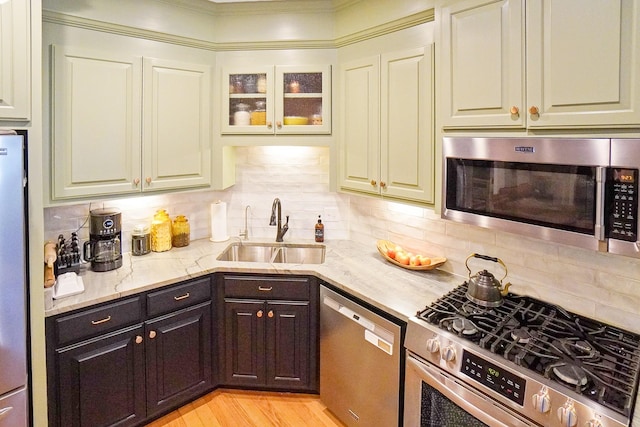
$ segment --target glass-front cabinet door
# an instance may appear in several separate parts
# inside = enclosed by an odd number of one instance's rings
[[[226,69],[223,74],[223,93],[226,99],[223,103],[222,134],[331,134],[330,66],[291,66],[259,67],[248,70]]]

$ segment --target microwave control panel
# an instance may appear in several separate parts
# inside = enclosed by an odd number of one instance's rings
[[[607,177],[607,194],[606,198],[607,214],[607,226],[606,237],[608,238],[634,242],[638,241],[638,169],[620,168],[608,168]]]

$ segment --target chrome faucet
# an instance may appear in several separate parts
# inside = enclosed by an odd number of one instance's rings
[[[279,198],[275,198],[272,205],[272,211],[270,221],[270,225],[273,226],[277,225],[277,229],[276,242],[283,242],[283,237],[288,230],[288,225],[289,215],[286,216],[286,223],[282,227],[281,218],[281,203]],[[277,211],[277,224],[276,221],[276,209]]]
[[[248,220],[248,213],[250,209],[250,205],[246,205],[244,215],[244,230],[240,230],[239,237],[242,239],[249,239]]]

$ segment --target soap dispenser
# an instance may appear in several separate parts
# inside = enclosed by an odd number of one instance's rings
[[[315,226],[315,241],[318,242],[323,242],[324,240],[324,224],[322,224],[321,216],[319,214],[317,223]]]

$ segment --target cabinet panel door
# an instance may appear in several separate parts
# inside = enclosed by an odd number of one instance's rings
[[[225,299],[225,340],[224,383],[231,385],[265,385],[265,349],[264,345],[265,337],[264,325],[265,305],[263,301]]]
[[[70,47],[52,46],[53,70],[53,137],[52,145],[53,199],[110,194],[139,192],[141,141],[140,121],[141,113],[141,58],[119,54],[111,54]]]
[[[433,88],[433,47],[431,46],[383,55],[381,59],[381,81],[383,82],[381,92],[381,175],[382,195],[397,197],[425,202],[434,202],[434,133]]]
[[[316,355],[310,354],[310,321],[309,302],[301,301],[299,302],[284,302],[280,303],[268,302],[266,319],[267,323],[266,347],[267,385],[290,389],[304,389],[309,387],[310,369],[310,359]]]
[[[276,133],[291,134],[331,134],[331,66],[276,66],[275,85],[275,111]],[[297,117],[308,119],[307,124],[290,124],[285,117]]]
[[[221,133],[226,134],[271,134],[275,133],[274,122],[274,66],[257,66],[255,67],[232,67],[223,69],[221,83],[222,104],[221,109]],[[261,114],[255,114],[255,110],[260,110]]]
[[[441,9],[441,85],[442,123],[444,127],[524,127],[526,114],[523,110],[524,92],[524,25],[523,0],[467,0],[454,2]],[[517,114],[511,114],[511,107],[519,108]]]
[[[144,190],[207,186],[211,184],[211,146],[210,123],[211,73],[210,66],[149,58],[144,59],[144,146],[143,186]]]
[[[55,351],[58,364],[58,397],[60,404],[60,416],[59,425],[66,427],[121,426],[134,425],[145,417],[145,385],[143,328],[141,325]]]
[[[210,388],[212,379],[211,336],[211,303],[207,302],[157,319],[146,322],[145,329],[146,344],[147,396],[147,414],[152,415],[169,407],[185,402]]]
[[[380,60],[378,56],[357,60],[341,66],[340,76],[341,112],[339,165],[340,169],[340,187],[375,194],[379,193],[379,179],[380,127],[379,123],[380,109],[379,87],[380,83]]]
[[[0,3],[0,119],[19,120],[30,120],[31,99],[30,80],[31,75],[30,62],[30,23],[29,2],[24,0],[5,0]]]
[[[640,27],[640,3],[636,0],[565,0],[557,2],[547,0],[527,2],[527,87],[528,105],[538,107],[540,113],[529,118],[528,127],[544,127],[628,125],[640,125]]]

